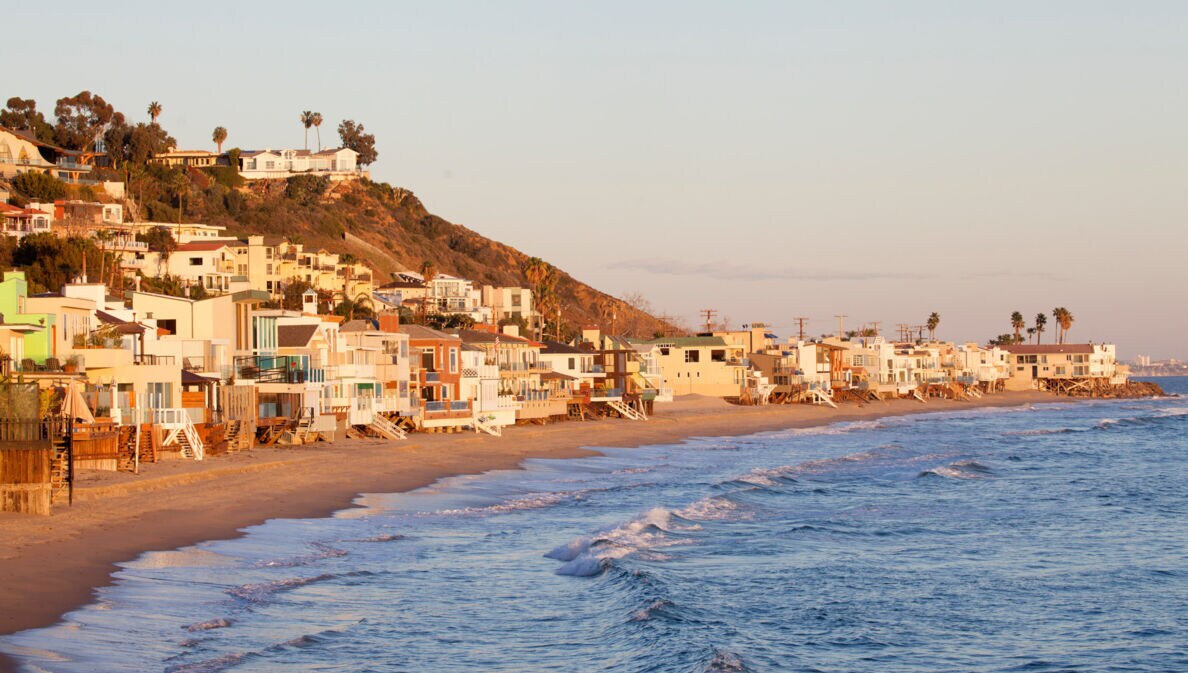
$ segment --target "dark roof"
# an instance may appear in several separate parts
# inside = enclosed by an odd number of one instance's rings
[[[318,326],[315,324],[299,324],[297,325],[281,325],[277,327],[278,339],[277,343],[278,347],[285,347],[298,348],[307,346],[311,338],[316,331]]]
[[[95,315],[99,322],[105,325],[112,325],[116,334],[126,335],[131,334],[139,334],[145,332],[145,327],[136,322],[125,321],[110,313],[100,310],[96,310]]]
[[[379,329],[371,319],[355,319],[346,322],[341,325],[339,329],[340,332],[352,332],[373,331]]]
[[[178,245],[176,249],[177,252],[208,251],[212,251],[233,245],[236,241],[219,241],[205,242],[194,241]]]
[[[378,289],[392,289],[415,288],[425,288],[425,284],[421,282],[401,281],[393,281],[380,286]]]
[[[589,351],[584,351],[571,345],[559,342],[548,340],[543,340],[544,347],[541,352],[543,354],[589,354]]]
[[[1015,345],[1007,345],[1004,349],[1013,354],[1022,354],[1026,355],[1037,354],[1089,354],[1093,353],[1093,348],[1092,344],[1043,344],[1037,345],[1017,344]]]
[[[480,330],[458,329],[456,335],[466,343],[494,343],[497,341],[501,343],[517,342],[528,343],[532,343],[527,339],[506,334],[489,332]]]
[[[551,371],[541,372],[540,377],[542,381],[547,380],[576,380],[576,377],[571,376],[560,372]]]

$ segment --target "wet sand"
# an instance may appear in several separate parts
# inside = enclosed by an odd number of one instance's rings
[[[994,394],[975,402],[931,401],[926,404],[907,400],[832,408],[806,405],[753,407],[732,406],[719,399],[690,397],[662,405],[647,423],[616,419],[506,428],[503,437],[469,434],[415,434],[405,441],[350,440],[299,447],[267,447],[199,462],[172,460],[144,466],[141,474],[86,472],[77,476],[74,506],[56,506],[53,516],[41,517],[0,513],[0,634],[53,625],[66,613],[93,601],[96,588],[109,584],[117,562],[132,560],[147,551],[170,550],[208,540],[233,538],[244,528],[272,519],[321,517],[351,506],[360,494],[402,492],[425,486],[443,477],[512,468],[528,458],[568,458],[596,453],[587,447],[610,446],[627,447],[676,442],[691,436],[725,436],[898,415],[1057,401],[1047,393],[1023,392]],[[0,673],[17,670],[1,654]]]

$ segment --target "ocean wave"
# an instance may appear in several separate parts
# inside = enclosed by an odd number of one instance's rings
[[[347,539],[341,541],[346,542],[369,543],[378,543],[402,540],[406,539],[406,536],[401,534],[381,534],[365,538]]]
[[[314,542],[309,545],[317,550],[313,553],[289,558],[256,562],[252,567],[261,568],[280,568],[306,566],[321,560],[346,556],[348,552],[320,542]]]
[[[993,473],[991,468],[972,459],[965,459],[947,465],[930,468],[919,473],[918,477],[940,477],[952,479],[968,480],[982,478]]]
[[[448,509],[431,512],[435,516],[464,516],[500,514],[551,507],[563,503],[583,500],[591,493],[602,489],[585,489],[574,491],[544,492],[531,494],[490,505]]]
[[[666,599],[657,599],[647,606],[633,613],[630,618],[630,622],[640,622],[652,620],[655,617],[662,616],[666,616],[670,608],[674,607],[673,603]]]
[[[1038,429],[1015,431],[1007,431],[1002,433],[1003,436],[1041,436],[1059,434],[1077,433],[1086,431],[1084,429],[1072,428],[1057,428],[1053,429]]]
[[[735,653],[719,648],[715,648],[711,657],[704,669],[708,673],[743,673],[747,670],[740,657]]]
[[[245,584],[227,589],[225,593],[251,603],[260,603],[265,601],[275,594],[287,591],[318,582],[334,579],[338,575],[326,573],[311,577],[288,578],[271,582]]]
[[[204,631],[229,627],[234,623],[234,620],[226,618],[216,618],[182,627],[185,631],[192,632]]]
[[[679,518],[691,521],[717,521],[729,519],[746,518],[739,510],[739,505],[730,499],[720,496],[711,496],[696,501],[672,513]]]
[[[653,560],[664,560],[656,549],[689,543],[687,539],[673,538],[666,534],[682,529],[673,520],[673,512],[662,507],[656,507],[639,517],[623,525],[576,538],[548,552],[543,556],[562,562],[561,566],[555,570],[556,574],[582,577],[600,574],[616,560],[634,553],[642,553]],[[683,530],[694,530],[692,526]]]
[[[253,653],[247,652],[238,652],[196,662],[176,665],[165,669],[165,673],[217,673],[239,665]]]

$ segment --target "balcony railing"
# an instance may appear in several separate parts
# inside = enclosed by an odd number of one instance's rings
[[[133,356],[133,362],[137,365],[167,365],[171,366],[175,364],[175,356],[165,356],[141,353]]]

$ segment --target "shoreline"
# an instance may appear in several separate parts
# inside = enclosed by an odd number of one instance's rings
[[[236,538],[247,528],[275,518],[321,518],[354,506],[363,494],[408,492],[447,477],[520,467],[527,458],[571,458],[599,454],[593,447],[632,447],[679,442],[694,436],[739,436],[761,432],[895,416],[1077,400],[1038,392],[998,393],[973,402],[899,400],[833,408],[805,405],[738,407],[713,398],[682,399],[663,406],[647,423],[615,419],[508,428],[503,438],[469,434],[417,434],[404,441],[352,440],[298,447],[266,447],[203,461],[167,461],[146,466],[145,474],[82,472],[75,490],[75,504],[46,517],[1,513],[0,523],[0,635],[54,625],[68,613],[94,601],[97,589],[113,584],[118,563],[133,560],[145,552],[171,550],[211,540]],[[0,673],[18,670],[15,662],[0,653]]]

